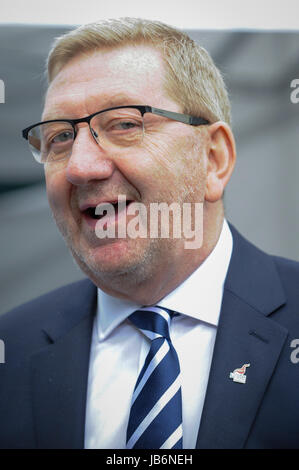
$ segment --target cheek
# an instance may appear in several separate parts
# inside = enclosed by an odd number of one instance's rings
[[[145,200],[166,201],[183,201],[186,197],[189,201],[191,195],[197,199],[202,199],[201,190],[204,185],[204,174],[202,148],[194,138],[194,136],[188,135],[174,137],[173,133],[169,135],[164,133],[164,136],[148,135],[143,143],[143,147],[131,153],[128,159],[126,155],[118,161],[118,168],[122,173],[138,190]]]
[[[156,141],[151,144],[148,149],[150,154],[153,168],[153,180],[159,181],[162,190],[174,195],[181,200],[189,192],[193,194],[197,193],[201,193],[200,189],[204,184],[205,176],[203,151],[201,145],[195,141],[191,136],[174,138],[168,145],[166,143],[158,145]]]
[[[172,139],[154,135],[148,135],[144,140],[141,148],[137,149],[133,152],[131,151],[129,157],[123,156],[118,162],[118,166],[119,170],[137,185],[143,184],[147,187],[155,186],[158,182],[164,186],[164,180],[176,177],[182,164],[180,161],[180,148],[179,144],[175,144]]]
[[[54,215],[63,212],[66,208],[68,204],[70,185],[67,181],[65,176],[65,172],[61,170],[61,171],[49,169],[45,168],[45,175],[46,181],[47,195],[49,203]]]

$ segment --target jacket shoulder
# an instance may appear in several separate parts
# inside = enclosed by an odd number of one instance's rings
[[[79,295],[91,294],[95,287],[89,279],[83,279],[58,288],[16,307],[0,316],[0,337],[13,328],[14,332],[25,327],[27,332],[29,327],[30,328],[34,329],[42,324],[53,311],[58,311],[63,309],[66,303],[74,304],[75,305]]]
[[[298,282],[299,274],[299,262],[295,260],[290,259],[278,256],[273,256],[272,254],[272,258],[282,276],[286,276],[292,278],[297,278],[297,282]]]
[[[297,325],[299,317],[299,263],[293,260],[269,254],[259,248],[250,242],[245,238],[230,224],[230,228],[233,236],[233,251],[226,280],[225,287],[257,310],[266,315],[279,310],[286,312],[292,311]]]
[[[272,256],[272,259],[275,265],[285,292],[288,299],[291,303],[297,306],[298,316],[299,319],[299,262],[289,259],[281,257],[276,256]]]

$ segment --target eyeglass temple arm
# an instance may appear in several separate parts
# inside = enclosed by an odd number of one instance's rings
[[[210,122],[203,118],[191,116],[186,114],[178,113],[170,111],[166,111],[158,108],[152,107],[150,107],[150,111],[154,114],[160,115],[183,123],[195,126],[199,125],[203,125],[210,124]]]

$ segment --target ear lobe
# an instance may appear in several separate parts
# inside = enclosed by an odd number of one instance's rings
[[[225,187],[229,180],[235,166],[236,154],[235,142],[233,134],[229,126],[225,122],[219,121],[209,126],[210,145],[209,149],[207,169],[207,176],[206,185],[205,200],[209,202],[216,202],[222,198]]]

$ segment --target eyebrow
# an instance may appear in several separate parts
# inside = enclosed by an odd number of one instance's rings
[[[111,96],[111,94],[102,96],[99,100],[99,106],[93,111],[95,112],[103,110],[110,107],[126,105],[144,105],[144,103],[139,101],[141,100],[133,97],[134,96],[130,96],[120,93],[115,95]],[[57,110],[51,110],[43,116],[42,114],[42,121],[60,119],[75,119],[74,115],[70,114],[69,116],[57,108]],[[63,107],[63,103],[61,103],[58,108]],[[83,115],[79,117],[84,117]]]

